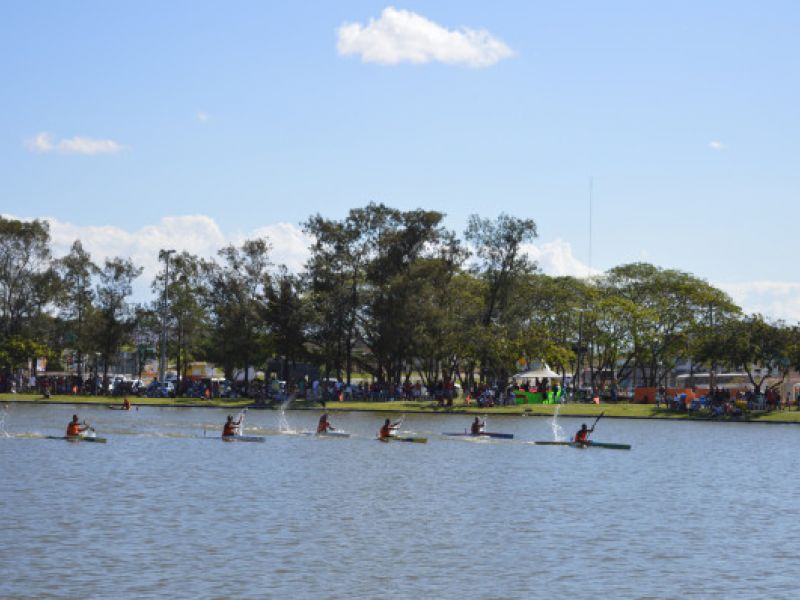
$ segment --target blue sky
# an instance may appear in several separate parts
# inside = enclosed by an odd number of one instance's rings
[[[412,2],[390,5],[385,2],[7,2],[3,3],[0,36],[0,212],[18,217],[48,217],[64,236],[85,235],[102,254],[102,240],[126,235],[139,241],[139,254],[191,233],[200,215],[220,239],[233,239],[283,223],[295,227],[315,211],[334,218],[375,199],[400,208],[426,207],[448,213],[447,225],[461,231],[469,213],[492,217],[502,211],[538,221],[543,266],[579,270],[588,260],[588,188],[594,177],[592,266],[601,269],[639,259],[692,272],[743,294],[776,296],[746,306],[800,319],[797,267],[800,174],[800,78],[800,4],[793,2]],[[460,47],[465,29],[485,32],[496,51]],[[359,25],[344,54],[340,26]],[[383,37],[399,22],[407,29],[400,40]],[[393,43],[401,49],[391,57],[380,54]]]

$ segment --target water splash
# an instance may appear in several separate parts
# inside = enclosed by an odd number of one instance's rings
[[[280,433],[296,433],[290,426],[286,417],[286,410],[294,398],[294,395],[290,395],[280,406],[280,411],[278,419],[278,425]]]
[[[237,416],[236,420],[239,424],[236,429],[236,433],[239,435],[243,435],[245,427],[244,424],[244,420],[247,413],[247,409],[246,407],[240,411]]]
[[[550,424],[551,426],[554,441],[566,441],[566,435],[560,424],[559,426],[558,420],[561,404],[557,404]]]

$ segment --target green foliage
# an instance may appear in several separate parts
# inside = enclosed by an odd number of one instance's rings
[[[663,383],[665,373],[684,357],[710,367],[746,368],[755,386],[800,366],[800,332],[757,316],[745,316],[724,292],[690,274],[645,263],[624,264],[592,279],[541,275],[524,250],[537,235],[536,222],[503,214],[492,220],[472,215],[462,239],[443,226],[444,214],[426,209],[400,210],[373,202],[337,220],[315,214],[303,226],[313,240],[305,271],[297,274],[271,264],[269,240],[257,239],[221,249],[216,260],[205,260],[185,252],[169,257],[169,279],[165,270],[152,281],[156,301],[149,307],[130,306],[131,283],[142,271],[128,259],[109,259],[99,269],[77,240],[65,257],[52,261],[47,223],[0,219],[0,368],[23,368],[31,358],[70,349],[81,364],[99,352],[105,371],[121,347],[138,348],[140,366],[162,329],[163,295],[166,284],[168,348],[179,369],[198,357],[217,363],[230,378],[236,368],[261,367],[269,358],[316,362],[327,375],[349,380],[354,372],[367,373],[379,381],[398,381],[417,375],[427,384],[459,378],[466,386],[478,378],[503,384],[513,372],[520,357],[577,375],[587,368],[594,386],[636,375],[639,382],[652,386]]]
[[[6,370],[26,365],[28,360],[49,354],[49,346],[55,335],[54,320],[48,311],[58,290],[58,281],[50,258],[49,229],[46,222],[37,220],[26,222],[0,217],[0,363]]]
[[[232,378],[234,369],[239,368],[247,370],[250,366],[262,364],[271,353],[270,341],[264,314],[266,304],[266,290],[271,286],[269,253],[272,248],[266,238],[245,241],[239,248],[232,245],[219,250],[222,265],[215,262],[203,263],[203,275],[207,292],[204,298],[209,320],[210,336],[206,353],[210,359],[222,365],[228,378]],[[249,380],[246,375],[244,387],[249,387]]]
[[[43,357],[47,357],[50,353],[47,347],[33,340],[21,338],[15,335],[0,342],[0,367],[11,369],[27,367],[28,360],[34,358]]]

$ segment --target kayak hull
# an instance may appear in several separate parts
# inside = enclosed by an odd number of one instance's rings
[[[607,443],[590,441],[586,443],[581,443],[562,441],[536,441],[535,445],[543,445],[566,446],[577,448],[591,448],[595,447],[598,448],[622,450],[631,450],[631,445],[627,444]]]
[[[309,432],[306,434],[310,436],[323,437],[329,437],[348,438],[352,435],[349,433],[337,431],[329,431],[327,432]]]
[[[478,434],[469,433],[463,432],[457,433],[443,433],[442,435],[448,436],[459,437],[472,437],[476,438],[487,437],[497,439],[514,439],[514,434],[501,433],[493,432],[482,432]]]
[[[421,443],[427,443],[427,438],[421,437],[406,437],[391,436],[387,437],[381,437],[377,438],[379,441],[387,443],[393,441],[398,442]]]
[[[107,439],[102,437],[75,436],[47,436],[46,440],[47,439],[61,440],[65,440],[75,442],[107,443]]]
[[[221,436],[221,440],[228,442],[265,442],[266,437],[255,436],[231,435],[233,436]]]

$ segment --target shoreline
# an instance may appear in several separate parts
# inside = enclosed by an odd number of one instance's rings
[[[560,407],[559,416],[573,418],[596,418],[601,412],[606,419],[659,420],[701,422],[734,423],[754,423],[796,425],[800,424],[800,411],[790,409],[753,413],[738,417],[715,418],[704,415],[692,415],[688,413],[676,413],[648,404],[636,404],[624,403],[593,405],[585,404],[543,405],[519,405],[484,408],[471,405],[457,404],[452,407],[442,407],[431,401],[421,403],[408,401],[372,402],[328,402],[327,406],[298,400],[284,410],[297,411],[309,410],[316,411],[324,410],[334,413],[357,412],[460,415],[490,415],[494,417],[527,417],[552,418],[556,407]],[[224,399],[206,400],[192,399],[132,398],[131,407],[227,409],[280,410],[280,404],[265,405],[255,403],[249,399],[228,400]],[[13,404],[59,405],[68,404],[87,406],[97,405],[108,406],[118,406],[122,403],[117,397],[55,396],[47,399],[38,395],[0,394],[0,403]]]

